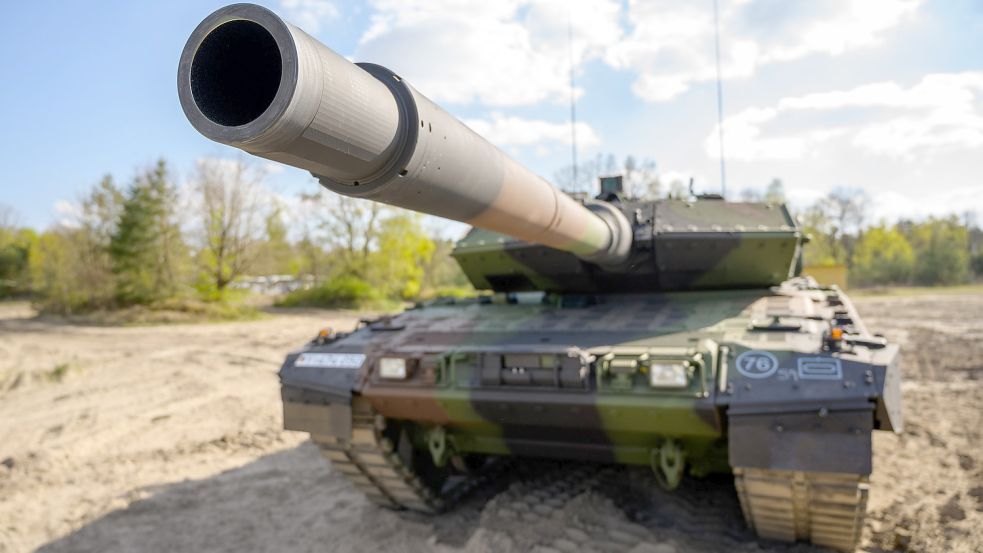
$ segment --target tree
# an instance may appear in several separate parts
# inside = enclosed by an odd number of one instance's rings
[[[631,197],[641,199],[658,199],[662,192],[662,184],[657,173],[655,160],[645,159],[638,161],[631,154],[625,158],[622,168],[625,188]]]
[[[592,196],[598,192],[598,179],[602,176],[622,175],[625,193],[637,198],[657,198],[663,186],[657,175],[655,162],[650,159],[639,160],[629,154],[620,165],[613,154],[603,154],[599,153],[578,164],[575,172],[572,164],[561,168],[554,175],[554,181],[563,190],[570,193],[585,193]]]
[[[978,223],[978,217],[976,213],[971,211],[967,211],[962,214],[963,221],[963,225],[966,229],[968,234],[968,245],[970,260],[970,268],[975,278],[983,278],[983,232]]]
[[[868,198],[862,190],[838,188],[823,197],[804,212],[800,219],[806,232],[813,239],[806,247],[806,265],[817,264],[848,263],[851,258],[856,238],[862,229],[866,214]]]
[[[857,242],[852,258],[852,265],[850,275],[851,282],[859,284],[900,284],[908,282],[911,277],[915,261],[913,249],[904,236],[894,228],[890,228],[883,224],[865,231]]]
[[[83,289],[74,285],[73,279],[79,273],[79,260],[72,243],[72,230],[62,227],[45,232],[39,237],[37,245],[31,253],[29,261],[31,276],[35,291],[39,294],[39,305],[42,311],[70,314],[80,308],[89,306],[90,301]]]
[[[763,199],[761,194],[759,190],[755,188],[750,187],[746,187],[741,190],[740,195],[740,199],[745,202],[759,202]]]
[[[107,174],[90,192],[89,194],[81,199],[79,214],[73,226],[86,229],[95,244],[102,249],[107,249],[114,233],[123,210],[124,194],[115,184],[111,175]]]
[[[228,284],[248,271],[259,252],[263,219],[261,193],[262,173],[242,159],[204,159],[199,161],[194,186],[200,240],[199,263],[213,290],[220,294],[224,291]]]
[[[74,217],[41,235],[31,249],[28,263],[32,286],[42,310],[66,314],[87,310],[108,308],[114,304],[116,296],[116,283],[109,249],[122,210],[123,194],[115,185],[111,177],[107,175],[78,201]]]
[[[590,195],[596,191],[598,178],[604,172],[604,156],[598,152],[595,157],[586,159],[575,166],[572,164],[562,167],[554,173],[554,183],[567,193],[584,193]]]
[[[258,245],[258,253],[252,267],[251,273],[269,275],[278,274],[296,274],[300,268],[296,248],[289,242],[288,231],[283,219],[282,205],[277,200],[264,218],[265,238]]]
[[[915,252],[916,260],[914,275],[916,283],[928,285],[953,284],[965,281],[969,275],[968,233],[966,228],[960,224],[956,216],[945,218],[931,218],[924,222],[915,224],[912,229],[911,242]]]
[[[16,211],[11,206],[4,204],[0,204],[0,237],[11,232],[11,231],[19,226],[19,217]]]
[[[764,201],[775,204],[785,203],[786,199],[784,185],[781,179],[773,178],[768,185],[764,197]]]
[[[112,261],[109,250],[112,238],[116,231],[123,210],[124,194],[115,184],[111,176],[107,174],[79,203],[78,217],[69,225],[75,228],[76,232],[67,233],[66,237],[72,245],[79,258],[80,265],[73,279],[77,284],[91,299],[86,305],[90,307],[107,307],[114,299],[116,288],[115,276],[112,269]]]
[[[862,229],[866,216],[868,198],[865,192],[859,189],[836,188],[819,201],[820,209],[825,212],[829,223],[829,235],[833,245],[838,249],[837,258],[845,260],[850,258],[853,249],[854,239]]]
[[[176,188],[171,184],[166,162],[162,159],[151,169],[147,170],[136,177],[125,195],[118,224],[110,240],[109,249],[113,272],[116,277],[116,297],[123,304],[149,303],[173,296],[178,292],[187,253],[176,218],[178,201]]]
[[[979,278],[983,277],[983,254],[975,254],[970,257],[970,267],[975,278],[979,279]]]
[[[831,238],[826,234],[827,223],[825,215],[813,206],[801,214],[798,218],[804,234],[809,238],[803,249],[803,265],[808,266],[823,266],[834,265],[838,263],[846,263],[846,259],[837,259],[837,250],[832,243]]]
[[[302,199],[307,205],[308,217],[315,222],[315,229],[320,235],[311,234],[311,238],[335,250],[338,255],[336,270],[365,278],[369,255],[376,240],[380,221],[388,210],[377,202],[322,192],[301,195]]]
[[[473,294],[474,290],[463,271],[458,264],[451,256],[454,245],[454,240],[434,239],[434,250],[429,263],[424,265],[424,275],[422,284],[421,295],[427,297],[443,295],[450,293],[455,294]]]
[[[377,238],[379,247],[373,253],[367,268],[368,278],[386,296],[406,299],[415,298],[420,294],[425,274],[424,268],[430,264],[436,245],[425,233],[416,214],[402,213],[385,218],[379,226]]]
[[[11,207],[0,204],[0,297],[15,293],[26,291],[29,286],[29,275],[28,266],[30,253],[37,240],[36,234],[28,228],[19,228],[19,217]]]
[[[739,193],[740,200],[746,202],[766,202],[776,204],[785,203],[786,199],[783,182],[777,178],[773,178],[765,188],[764,195],[758,187],[744,187]]]
[[[295,246],[298,253],[299,266],[298,273],[311,275],[315,281],[321,281],[326,274],[328,254],[322,246],[319,241],[314,238],[307,228],[305,229],[304,234]]]
[[[18,240],[16,234],[12,233],[8,236],[0,236],[0,297],[4,297],[20,288],[22,277],[27,267],[30,246]]]

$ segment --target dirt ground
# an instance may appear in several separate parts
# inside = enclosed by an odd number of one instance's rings
[[[660,493],[646,471],[568,463],[524,462],[440,519],[390,512],[371,505],[328,466],[302,434],[282,431],[276,371],[283,355],[325,325],[343,329],[355,325],[356,314],[312,311],[277,315],[255,322],[123,328],[74,326],[36,319],[25,304],[0,304],[0,552],[41,551],[404,551],[481,552],[598,550],[655,553],[682,551],[819,551],[809,546],[757,542],[744,527],[730,479],[691,480],[676,494]],[[858,297],[855,301],[869,327],[903,343],[906,431],[902,436],[877,432],[869,514],[862,545],[863,551],[983,551],[983,294]]]

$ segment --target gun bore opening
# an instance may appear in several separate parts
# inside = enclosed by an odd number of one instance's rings
[[[274,100],[280,85],[282,64],[279,48],[273,36],[262,26],[252,21],[235,20],[220,25],[205,37],[196,51],[192,62],[190,82],[193,99],[203,115],[216,124],[227,126],[239,126],[248,124],[263,114]]]

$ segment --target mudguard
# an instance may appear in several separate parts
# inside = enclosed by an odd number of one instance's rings
[[[294,353],[288,356],[280,370],[281,391],[285,429],[309,432],[313,434],[324,434],[326,430],[329,435],[342,438],[350,436],[352,422],[351,407],[353,391],[366,356],[359,351],[328,351],[313,349],[300,353]]]

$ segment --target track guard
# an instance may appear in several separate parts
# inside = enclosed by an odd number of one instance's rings
[[[285,429],[308,432],[312,434],[347,439],[352,435],[352,398],[360,365],[364,363],[365,355],[358,353],[308,353],[289,355],[280,370],[281,392]]]
[[[873,425],[872,404],[859,404],[851,409],[830,411],[823,407],[810,412],[764,412],[731,408],[729,415],[729,458],[731,466],[779,470],[842,473],[870,474],[872,453],[871,434]]]

